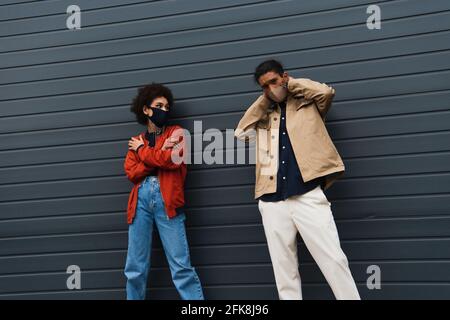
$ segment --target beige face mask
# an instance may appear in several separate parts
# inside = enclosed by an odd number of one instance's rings
[[[283,102],[286,98],[288,94],[287,85],[285,84],[283,84],[270,91],[269,95],[272,100],[276,102]]]

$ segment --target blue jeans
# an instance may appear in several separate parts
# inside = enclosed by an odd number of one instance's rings
[[[145,299],[150,260],[152,236],[154,226],[156,226],[160,235],[161,240],[169,265],[173,282],[183,300],[203,300],[204,298],[200,281],[194,268],[191,266],[190,257],[184,222],[185,216],[184,212],[171,219],[170,220],[166,214],[157,176],[147,176],[140,186],[138,192],[138,200],[135,217],[133,222],[129,227],[129,238],[127,258],[125,269],[125,275],[127,278],[126,291],[128,300]]]

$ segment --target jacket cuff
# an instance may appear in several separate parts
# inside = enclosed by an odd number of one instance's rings
[[[141,144],[136,150],[136,152],[139,156],[139,150],[141,150],[141,147],[144,147],[144,144]]]

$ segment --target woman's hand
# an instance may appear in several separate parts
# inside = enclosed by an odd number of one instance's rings
[[[140,137],[137,139],[133,137],[130,139],[128,143],[129,149],[130,150],[136,151],[139,147],[139,146],[144,145],[144,140],[143,142],[142,136],[138,136]]]
[[[170,138],[166,139],[162,147],[162,150],[166,150],[175,148],[175,149],[179,146],[180,140],[180,138],[178,137],[168,137]]]

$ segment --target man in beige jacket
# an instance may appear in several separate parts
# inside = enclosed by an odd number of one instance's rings
[[[330,203],[323,191],[329,188],[345,171],[344,164],[325,127],[325,118],[335,93],[334,89],[322,83],[303,78],[295,79],[289,76],[278,61],[269,60],[260,64],[255,71],[255,81],[263,88],[263,93],[248,109],[240,121],[235,132],[237,139],[253,141],[256,137],[256,172],[255,195],[262,218],[280,299],[302,299],[301,281],[298,268],[297,245],[297,234],[300,233],[302,239],[324,275],[337,299],[361,299],[350,271],[347,258],[342,250]]]

